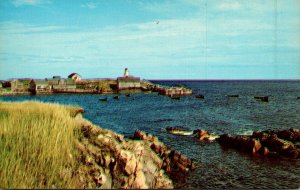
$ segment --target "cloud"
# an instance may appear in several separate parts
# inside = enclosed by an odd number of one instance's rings
[[[93,2],[89,2],[85,4],[80,5],[82,6],[81,7],[90,9],[94,9],[97,8],[97,4]]]
[[[26,24],[22,23],[14,22],[1,22],[0,25],[0,34],[2,33],[11,34],[15,34],[34,33],[42,33],[49,32],[60,31],[64,29],[66,27],[50,25],[49,26],[35,25]]]
[[[221,1],[221,3],[217,5],[217,9],[222,11],[226,11],[239,10],[241,7],[240,3],[236,1]]]
[[[64,70],[73,72],[75,70],[99,77],[99,70],[109,70],[110,76],[106,72],[104,77],[115,77],[115,73],[125,67],[140,69],[142,73],[149,73],[148,79],[163,76],[168,77],[179,76],[179,70],[190,70],[188,75],[193,75],[197,78],[201,76],[206,68],[211,68],[214,72],[219,72],[217,67],[222,66],[228,70],[228,66],[246,67],[251,66],[258,68],[275,65],[275,53],[277,57],[277,62],[293,69],[299,62],[299,26],[298,28],[299,18],[292,16],[298,12],[298,8],[278,4],[278,20],[276,27],[274,23],[274,7],[272,3],[259,4],[255,3],[245,3],[230,1],[207,1],[207,21],[204,15],[203,1],[199,0],[203,7],[187,16],[176,16],[175,7],[181,4],[172,5],[165,1],[161,7],[156,2],[142,1],[139,8],[147,9],[157,16],[159,11],[162,18],[157,21],[151,19],[129,24],[115,24],[105,27],[100,25],[96,28],[78,28],[72,25],[72,28],[52,25],[36,25],[14,22],[0,22],[0,44],[4,44],[0,49],[0,66],[2,70],[0,75],[7,76],[14,72],[8,65],[21,65],[25,61],[27,69],[38,67],[44,76],[44,69],[49,66],[49,74],[51,69]],[[163,12],[174,8],[174,17],[164,16]],[[86,3],[82,7],[90,9],[103,6]],[[179,2],[193,5],[193,1],[187,0],[180,0]],[[223,77],[231,77],[230,72],[226,72]],[[163,75],[170,72],[170,76]],[[157,72],[155,76],[150,74]],[[241,73],[246,70],[240,69]],[[186,8],[181,9],[187,12]]]
[[[48,4],[51,2],[48,0],[12,0],[13,5],[17,7],[27,5],[32,6],[36,6],[44,4]]]

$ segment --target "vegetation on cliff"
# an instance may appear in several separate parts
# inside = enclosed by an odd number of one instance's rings
[[[45,104],[34,102],[8,103],[0,102],[0,121],[1,125],[0,130],[0,188],[41,188],[64,187],[76,187],[72,178],[72,170],[75,165],[74,158],[75,149],[74,142],[78,135],[76,132],[77,124],[72,117],[78,109],[69,107],[61,106],[53,104]]]

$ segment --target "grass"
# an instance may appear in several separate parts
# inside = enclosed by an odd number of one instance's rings
[[[0,188],[76,188],[76,181],[74,174],[76,163],[76,155],[75,142],[78,137],[78,125],[73,117],[77,108],[45,103],[33,102],[0,102]]]

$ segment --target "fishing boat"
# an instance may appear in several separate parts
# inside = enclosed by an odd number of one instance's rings
[[[254,96],[254,98],[260,100],[264,102],[268,102],[269,101],[269,97],[267,96]]]
[[[107,101],[107,97],[103,98],[100,98],[99,101]]]
[[[233,98],[238,98],[240,96],[238,95],[226,95],[226,97]]]
[[[204,99],[204,95],[196,95],[195,97],[199,99]]]

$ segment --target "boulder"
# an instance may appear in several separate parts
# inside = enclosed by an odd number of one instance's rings
[[[179,153],[179,152],[173,150],[168,146],[166,146],[156,139],[154,141],[152,135],[147,135],[144,133],[140,131],[134,133],[133,139],[142,139],[150,144],[150,148],[163,160],[162,167],[170,177],[171,179],[176,180],[184,180],[189,172],[190,170],[194,170],[196,168],[192,161]]]

